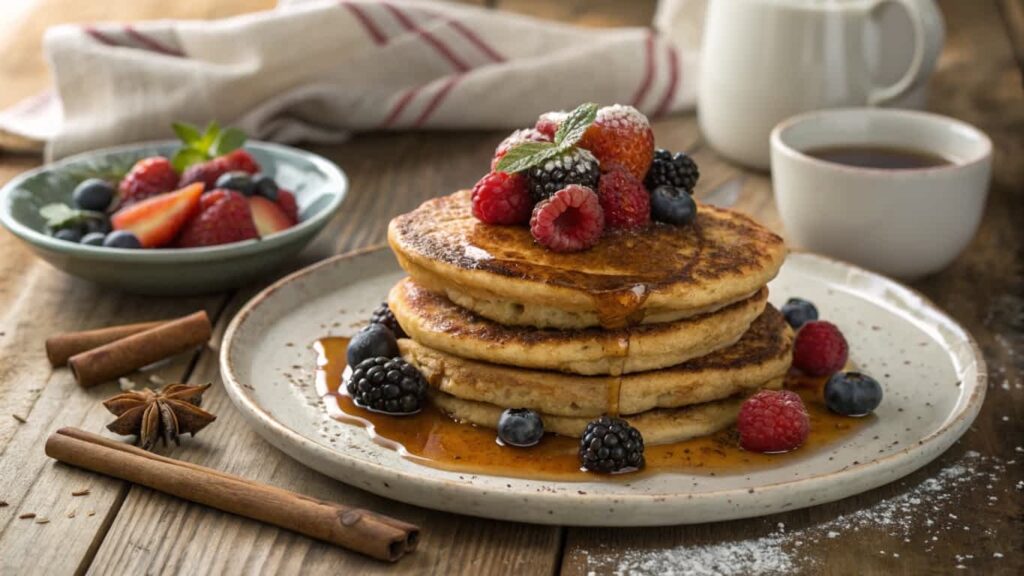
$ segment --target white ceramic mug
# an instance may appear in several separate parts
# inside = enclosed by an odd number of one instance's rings
[[[816,111],[800,115],[782,122],[771,133],[771,167],[775,200],[790,244],[849,261],[891,276],[910,280],[943,269],[963,251],[975,234],[983,215],[991,169],[992,147],[990,139],[979,129],[955,119],[919,111],[867,108]],[[932,167],[904,169],[863,168],[822,160],[805,153],[820,148],[862,146],[913,150],[940,156],[951,163]]]
[[[769,133],[778,122],[795,114],[815,109],[886,104],[903,96],[930,75],[944,39],[943,20],[932,0],[710,0],[706,16],[698,93],[698,117],[703,134],[711,146],[724,155],[743,164],[764,169],[769,165]],[[880,85],[886,55],[881,54],[881,29],[877,22],[884,9],[892,4],[902,7],[909,17],[904,31],[886,25],[889,43],[903,41],[913,43],[909,66],[899,79],[889,85]]]

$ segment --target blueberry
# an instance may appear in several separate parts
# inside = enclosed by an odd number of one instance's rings
[[[249,173],[241,171],[232,171],[224,174],[219,177],[216,182],[216,188],[224,188],[238,191],[247,196],[253,195],[254,191],[254,182],[253,178]]]
[[[253,187],[253,193],[264,197],[272,201],[276,201],[278,194],[278,186],[274,180],[268,176],[258,175],[254,178]]]
[[[141,248],[141,243],[136,235],[131,232],[124,230],[117,230],[106,236],[102,246],[107,247],[133,249]]]
[[[90,232],[84,236],[81,240],[81,244],[85,245],[96,246],[103,246],[106,236],[103,232]]]
[[[529,409],[522,408],[518,409],[505,409],[499,417],[497,428],[498,438],[505,444],[520,447],[527,447],[535,445],[543,438],[544,428],[542,420],[538,413]]]
[[[883,392],[879,383],[871,377],[861,373],[860,372],[839,372],[830,377],[824,388],[824,397],[826,405],[833,412],[847,416],[864,416],[874,411],[882,400]]]
[[[694,221],[697,214],[697,205],[689,193],[685,189],[669,186],[658,186],[651,194],[651,217],[656,221],[677,225],[685,225]]]
[[[102,212],[108,208],[115,194],[114,187],[109,183],[103,180],[95,178],[91,178],[82,182],[74,189],[72,199],[75,206],[80,209]]]
[[[71,228],[65,228],[58,230],[53,234],[54,238],[68,242],[77,243],[81,241],[82,237],[81,231],[73,227]]]
[[[819,319],[818,311],[812,302],[799,298],[790,298],[781,309],[783,315],[792,328],[797,329],[804,325],[807,322]]]
[[[84,230],[86,234],[99,233],[104,235],[110,232],[111,229],[109,220],[104,216],[98,216],[94,218],[86,218],[84,221]]]
[[[356,366],[365,359],[377,357],[393,358],[399,356],[399,349],[394,335],[387,327],[380,324],[371,324],[358,332],[350,339],[347,351],[348,366]]]

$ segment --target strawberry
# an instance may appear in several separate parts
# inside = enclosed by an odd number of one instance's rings
[[[631,173],[637,180],[643,181],[652,162],[654,154],[654,136],[648,120],[644,115],[631,106],[615,105],[601,108],[597,111],[594,123],[588,128],[577,145],[588,150],[597,158],[603,172],[615,166],[621,166]]]
[[[203,182],[209,189],[214,187],[219,177],[227,172],[242,171],[252,174],[258,173],[261,168],[247,151],[240,149],[208,161],[192,165],[185,169],[178,184],[184,186],[196,182]]]
[[[297,223],[299,221],[298,208],[295,196],[291,191],[281,188],[278,189],[276,204],[280,207],[280,208],[291,220],[293,224]]]
[[[259,236],[255,226],[249,204],[244,196],[238,192],[227,190],[214,190],[202,204],[206,206],[193,219],[186,224],[177,241],[178,247],[198,247],[224,244],[256,238]]]
[[[262,196],[253,196],[248,198],[254,224],[260,236],[265,237],[284,230],[291,227],[295,222],[275,203]]]
[[[116,230],[126,230],[132,232],[139,240],[143,248],[154,248],[169,245],[186,223],[198,210],[203,189],[203,184],[194,184],[173,192],[159,195],[133,204],[120,210],[111,217],[112,227]]]
[[[178,182],[178,176],[168,159],[158,156],[143,159],[136,162],[119,184],[119,207],[125,207],[135,203],[176,189]]]

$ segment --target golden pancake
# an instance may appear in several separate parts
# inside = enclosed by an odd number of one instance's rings
[[[471,216],[470,191],[464,191],[427,201],[413,211],[392,219],[388,233],[389,242],[403,268],[419,283],[500,324],[559,328],[616,327],[674,320],[703,314],[745,299],[758,291],[776,275],[787,251],[781,238],[740,213],[701,204],[694,224],[678,227],[656,223],[639,232],[615,232],[606,234],[594,248],[576,253],[556,253],[537,244],[526,227],[486,225]]]
[[[609,330],[594,328],[571,330],[545,330],[516,326],[505,326],[484,318],[456,305],[443,296],[423,288],[410,277],[399,282],[390,292],[388,303],[397,320],[410,337],[423,345],[459,357],[524,368],[558,371],[585,375],[634,373],[673,366],[734,344],[762,312],[767,302],[767,289],[762,288],[755,296],[712,313],[677,321]]]

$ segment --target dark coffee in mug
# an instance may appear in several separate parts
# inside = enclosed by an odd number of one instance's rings
[[[806,150],[805,154],[824,161],[836,163],[854,167],[895,170],[929,168],[952,164],[952,160],[930,152],[912,149],[880,146],[862,145],[853,145],[849,146],[833,146],[823,147]]]

